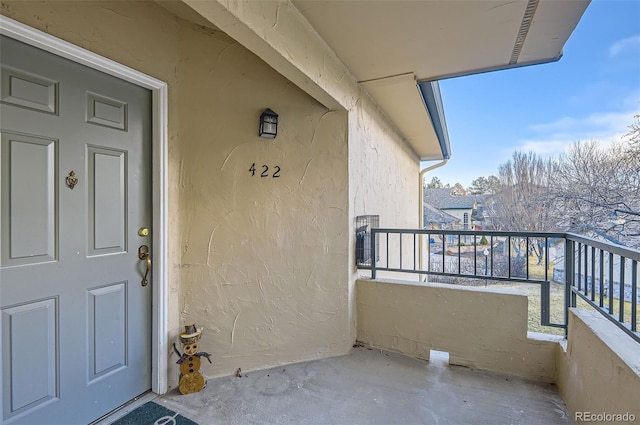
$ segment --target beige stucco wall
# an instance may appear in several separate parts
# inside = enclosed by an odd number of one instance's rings
[[[229,374],[239,368],[246,370],[344,353],[349,348],[350,336],[347,319],[347,132],[346,113],[328,111],[241,46],[225,37],[221,43],[208,43],[208,54],[202,55],[202,34],[197,31],[182,31],[183,52],[194,66],[186,66],[180,77],[190,82],[190,88],[178,100],[179,111],[193,111],[188,120],[189,125],[181,126],[180,140],[190,140],[189,149],[180,149],[179,165],[183,173],[178,179],[181,261],[180,266],[181,320],[197,320],[206,327],[208,337],[202,347],[213,353],[217,364],[210,373]],[[256,137],[257,117],[266,106],[280,113],[279,135],[274,141]],[[269,167],[268,177],[262,178],[263,163]],[[271,177],[277,166],[281,168],[278,179]],[[248,171],[254,162],[257,170],[255,177]],[[194,112],[192,103],[197,99],[200,106]]]
[[[336,80],[330,91],[316,83],[313,90],[303,90],[277,72],[247,48],[224,33],[184,21],[153,2],[42,2],[2,1],[3,14],[169,83],[169,342],[174,342],[182,325],[195,320],[205,328],[201,348],[213,354],[214,365],[205,364],[206,376],[229,375],[239,368],[247,370],[347,353],[355,339],[355,305],[354,228],[355,214],[381,214],[381,224],[402,227],[417,226],[418,160],[344,68],[340,75],[317,68],[318,76]],[[340,67],[341,63],[323,47],[317,47],[317,36],[303,23],[292,21],[293,37],[306,44],[308,57],[323,57],[324,66]],[[280,114],[279,137],[273,141],[256,137],[258,115],[268,106]],[[281,167],[280,179],[251,176],[249,169],[254,162],[259,174],[262,164]],[[170,350],[169,385],[176,385],[178,376]],[[310,69],[293,56],[287,59],[288,66]]]
[[[417,229],[419,225],[418,199],[420,186],[418,177],[419,173],[419,163],[397,135],[380,124],[384,118],[366,101],[361,107],[365,111],[350,114],[349,130],[349,208],[351,220],[349,247],[355,247],[355,216],[373,214],[380,216],[380,226],[384,228],[406,228]],[[356,339],[357,329],[357,301],[356,280],[360,277],[370,277],[370,270],[357,270],[355,266],[355,249],[350,249],[349,253],[350,257],[349,262],[352,268],[349,282],[350,310],[352,338]],[[381,272],[381,276],[393,277],[409,280],[418,280],[418,275]],[[389,250],[397,249],[398,245],[392,241]],[[384,249],[384,240],[379,249]]]
[[[350,268],[349,287],[349,324],[354,340],[356,331],[355,290],[355,281],[359,274],[355,267],[354,247],[355,243],[355,217],[359,215],[374,214],[380,215],[380,225],[386,227],[417,228],[419,224],[418,196],[422,186],[418,179],[419,169],[418,158],[399,133],[372,101],[350,72],[293,5],[288,0],[236,1],[217,0],[206,2],[195,0],[182,0],[194,11],[226,32],[268,63],[302,89],[331,109],[346,109],[348,113],[349,165],[349,264]],[[404,275],[407,280],[415,277]]]
[[[523,293],[482,288],[460,287],[431,283],[421,285],[382,279],[377,280],[357,280],[358,340],[376,347],[404,353],[411,356],[428,360],[431,350],[448,351],[451,364],[511,374],[554,383],[556,372],[555,360],[559,337],[527,333],[527,296]]]
[[[597,312],[584,310],[570,309],[568,339],[564,348],[558,352],[558,376],[557,383],[561,394],[571,414],[572,419],[576,419],[575,412],[589,412],[596,415],[606,413],[635,415],[635,421],[640,421],[640,345]],[[614,418],[597,423],[621,423]]]
[[[240,2],[220,0],[205,2],[194,0],[183,0],[192,10],[230,35],[303,90],[330,109],[345,109],[348,113],[348,250],[348,324],[351,341],[356,338],[355,280],[360,274],[355,266],[355,216],[370,214],[380,215],[380,225],[386,227],[417,228],[419,221],[418,197],[421,184],[418,180],[419,160],[412,149],[362,88],[350,72],[293,5],[287,0],[244,1]]]

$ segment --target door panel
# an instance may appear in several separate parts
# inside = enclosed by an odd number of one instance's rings
[[[94,93],[87,93],[87,122],[114,128],[126,131],[127,116],[126,103],[115,99],[111,99]]]
[[[11,383],[9,395],[5,393],[5,401],[12,411],[19,412],[37,407],[48,401],[55,399],[58,393],[56,321],[56,299],[49,299],[3,309],[3,347],[9,347],[12,362],[4,365],[3,374],[8,375]],[[25,351],[20,347],[29,347]]]
[[[87,172],[89,194],[88,198],[89,226],[88,234],[89,238],[90,255],[97,255],[125,251],[126,229],[126,210],[127,188],[126,181],[127,169],[126,152],[89,146],[87,155],[88,161]]]
[[[126,336],[127,325],[126,320],[126,282],[120,282],[101,288],[88,290],[89,302],[89,356],[93,361],[89,361],[89,378],[90,382],[110,372],[126,366],[127,343]]]
[[[151,147],[151,93],[147,90],[5,37],[0,37],[2,60],[0,119],[2,142],[0,153],[1,193],[0,317],[2,321],[2,419],[9,424],[87,424],[149,389],[151,385],[151,292],[153,283],[146,287],[140,285],[145,266],[137,257],[137,247],[143,244],[152,246],[151,236],[141,237],[136,233],[139,227],[151,227],[151,188],[150,169]],[[72,187],[66,182],[72,171],[78,183]]]
[[[12,265],[31,264],[55,259],[56,236],[55,232],[56,218],[56,146],[54,140],[32,137],[26,135],[2,133],[2,144],[3,148],[1,166],[3,171],[2,204],[3,233],[9,237],[3,238],[2,255],[2,264]],[[21,196],[27,192],[31,196]]]
[[[48,113],[57,114],[57,94],[58,86],[57,81],[52,80],[33,74],[26,73],[10,67],[3,67],[1,83],[2,85],[2,102],[35,110]]]

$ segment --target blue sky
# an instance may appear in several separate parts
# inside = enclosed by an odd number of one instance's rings
[[[440,84],[452,151],[452,156],[448,164],[427,174],[426,181],[437,175],[444,183],[461,183],[466,187],[478,176],[497,175],[499,164],[506,162],[515,150],[532,151],[544,155],[555,155],[563,152],[575,141],[596,139],[606,143],[616,140],[626,133],[634,115],[640,113],[640,0],[593,0],[564,48],[564,56],[557,62],[440,81]]]

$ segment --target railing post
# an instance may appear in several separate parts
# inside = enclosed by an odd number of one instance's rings
[[[634,260],[632,263],[632,276],[631,280],[632,290],[631,297],[632,295],[631,318],[631,330],[635,332],[637,329],[637,309],[638,287],[638,262]]]
[[[625,289],[625,257],[620,255],[620,271],[619,294],[619,322],[624,323],[624,317],[625,295],[624,291]]]
[[[548,326],[550,322],[550,283],[549,280],[541,282],[541,325]]]
[[[376,238],[376,230],[378,229],[372,228],[371,231],[371,237],[370,241],[371,245],[370,251],[371,257],[371,277],[372,279],[376,279],[376,248],[375,244]]]
[[[564,319],[565,335],[566,338],[568,335],[568,328],[569,308],[574,306],[574,301],[572,298],[573,292],[572,294],[571,288],[574,277],[574,246],[573,241],[569,240],[567,235],[565,238],[565,309]]]

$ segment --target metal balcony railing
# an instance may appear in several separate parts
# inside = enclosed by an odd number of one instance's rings
[[[540,320],[542,325],[567,329],[568,309],[576,306],[578,297],[610,320],[635,340],[640,342],[638,307],[640,300],[638,289],[638,263],[640,259],[640,251],[569,233],[473,231],[372,228],[370,237],[366,241],[370,243],[369,255],[359,258],[358,268],[371,270],[371,276],[374,280],[379,272],[408,273],[434,277],[446,283],[452,280],[470,282],[516,282],[540,285]],[[559,319],[556,313],[553,321],[550,314],[552,307],[550,293],[552,282],[565,286],[561,308],[565,310]]]
[[[575,307],[578,296],[585,301],[637,341],[640,342],[638,307],[640,303],[640,294],[638,290],[638,263],[640,259],[640,251],[627,248],[572,234],[567,234],[566,241],[566,258],[567,284],[568,305]]]

